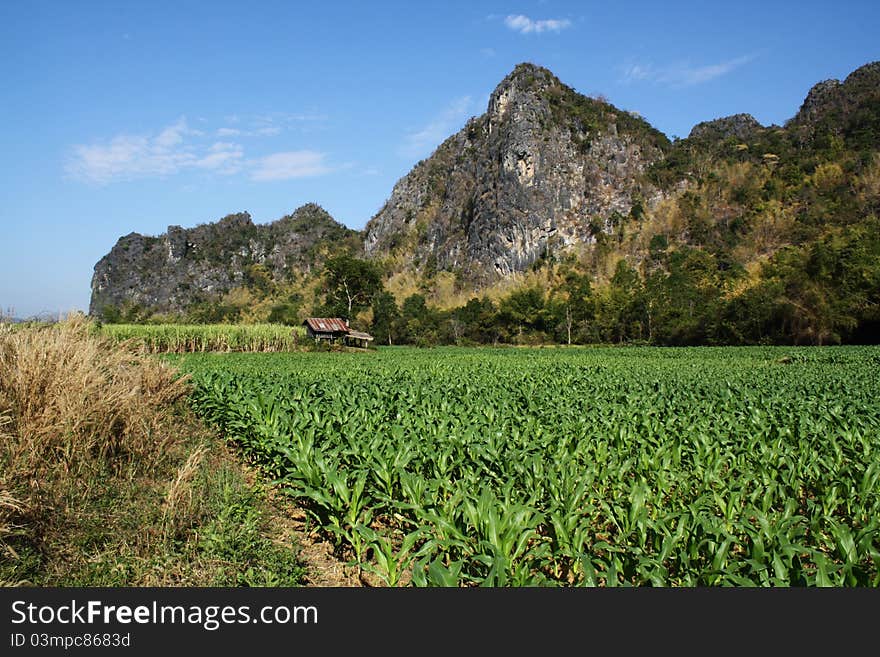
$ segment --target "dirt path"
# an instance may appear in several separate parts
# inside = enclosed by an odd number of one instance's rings
[[[310,530],[305,512],[287,502],[280,504],[273,500],[273,506],[277,514],[272,519],[273,525],[277,526],[279,534],[285,545],[299,545],[299,558],[307,568],[305,586],[318,587],[359,587],[364,585],[360,578],[356,567],[348,565],[334,555],[332,544],[324,540],[315,532]]]
[[[322,537],[309,523],[305,511],[276,489],[268,487],[258,469],[243,460],[240,454],[230,445],[223,443],[222,449],[227,452],[228,457],[239,463],[244,471],[246,479],[252,485],[257,483],[267,491],[267,511],[270,515],[269,524],[272,528],[271,540],[287,548],[299,548],[298,557],[307,570],[304,586],[313,587],[361,587],[368,584],[356,567],[348,564],[334,554],[333,545]]]

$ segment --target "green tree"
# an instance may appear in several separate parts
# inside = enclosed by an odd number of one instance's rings
[[[644,322],[645,316],[643,286],[637,272],[624,260],[620,260],[616,266],[615,272],[609,284],[596,296],[596,326],[599,340],[621,342],[645,338]]]
[[[551,313],[547,306],[543,290],[537,287],[529,287],[512,292],[500,302],[497,318],[504,332],[505,338],[512,342],[524,342],[531,336],[532,339],[543,339],[551,318]]]
[[[270,323],[278,323],[288,325],[298,325],[300,322],[299,313],[302,303],[302,295],[299,293],[293,293],[286,298],[273,305],[267,318]]]
[[[590,341],[590,334],[595,314],[595,304],[591,282],[588,275],[569,270],[563,273],[563,282],[555,291],[556,295],[549,304],[551,314],[556,330],[557,339],[564,340],[569,346],[573,342],[583,343]]]
[[[113,324],[122,322],[122,314],[119,308],[113,304],[106,304],[101,308],[100,317],[104,323]]]
[[[497,309],[492,300],[485,296],[481,298],[472,298],[463,306],[455,310],[453,315],[461,324],[462,337],[471,342],[481,344],[494,343],[498,340],[497,319]]]
[[[725,278],[719,269],[719,263],[714,255],[704,250],[687,247],[682,247],[668,255],[668,272],[658,271],[650,276],[645,287],[645,305],[648,310],[649,339],[662,344],[675,345],[704,344],[713,340],[716,333]]]
[[[270,270],[263,264],[251,264],[245,270],[245,284],[258,295],[264,297],[270,295],[274,291],[275,285]]]
[[[399,317],[395,325],[396,332],[402,342],[423,345],[434,344],[436,340],[433,329],[432,314],[426,303],[425,297],[421,294],[416,293],[409,296],[402,303]]]
[[[375,263],[355,258],[348,255],[342,255],[326,260],[324,276],[324,309],[327,314],[342,317],[351,320],[355,314],[370,307],[374,296],[381,288],[381,271]]]
[[[394,339],[395,325],[400,316],[400,311],[392,294],[383,289],[375,294],[372,301],[372,312],[373,316],[371,329],[376,340],[391,345]]]

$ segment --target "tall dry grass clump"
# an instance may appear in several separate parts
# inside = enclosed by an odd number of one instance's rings
[[[169,443],[177,439],[174,432],[166,430],[170,406],[187,392],[186,383],[168,365],[138,354],[130,344],[115,344],[97,333],[87,318],[75,315],[57,324],[21,328],[0,324],[0,541],[16,527],[21,527],[36,540],[74,506],[71,487],[88,488],[95,477],[128,476],[123,473],[147,472],[165,457]]]
[[[126,345],[116,345],[92,332],[90,321],[78,316],[54,325],[17,330],[7,328],[0,336],[0,413],[5,413],[11,420],[1,447],[5,476],[35,477],[48,468],[68,468],[94,460],[152,459],[157,457],[156,432],[169,405],[186,393],[186,385],[168,365],[139,355]]]

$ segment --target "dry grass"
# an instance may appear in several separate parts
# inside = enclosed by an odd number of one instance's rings
[[[24,509],[22,503],[13,497],[5,488],[5,483],[0,480],[0,553],[6,554],[4,556],[15,558],[15,551],[7,544],[5,539],[14,534],[16,527],[12,521],[13,517],[21,514]],[[0,414],[0,441],[5,442],[10,438],[4,431],[4,427],[11,423],[11,418],[7,415]]]
[[[69,471],[83,464],[96,461],[118,463],[133,459],[143,462],[162,457],[163,445],[156,442],[169,406],[187,392],[186,383],[166,364],[140,356],[124,346],[112,347],[107,340],[94,334],[88,321],[81,317],[73,316],[60,324],[21,330],[5,330],[0,336],[0,411],[12,419],[0,445],[0,453],[6,478],[31,482],[37,490],[47,470],[65,469]]]
[[[184,401],[187,385],[169,365],[138,352],[137,344],[117,344],[80,316],[52,326],[11,327],[0,323],[0,586],[36,585],[41,586],[357,586],[359,581],[309,530],[302,511],[277,495],[256,473],[188,411]]]
[[[0,490],[0,551],[13,558],[17,556],[13,548],[7,544],[5,539],[15,534],[19,527],[12,523],[12,518],[23,513],[25,509],[24,505],[5,490]]]
[[[0,324],[0,518],[0,536],[3,560],[20,558],[8,540],[13,534],[26,537],[25,543],[37,553],[58,533],[69,530],[84,506],[110,479],[129,480],[134,476],[150,477],[162,461],[174,455],[173,443],[181,441],[171,428],[170,406],[187,392],[187,384],[168,365],[134,354],[128,346],[113,346],[95,333],[90,322],[81,316],[72,316],[59,324],[16,328]]]
[[[101,335],[87,319],[75,315],[56,325],[11,326],[0,324],[0,585],[77,586],[204,586],[238,584],[259,585],[289,584],[301,576],[294,545],[276,546],[268,535],[271,515],[260,494],[245,482],[241,466],[188,410],[183,402],[189,386],[176,370],[150,356],[139,354],[134,343],[119,344]]]
[[[193,516],[195,489],[194,482],[199,473],[202,464],[208,451],[206,445],[198,445],[178,470],[166,493],[163,508],[163,526],[166,539],[176,534]]]

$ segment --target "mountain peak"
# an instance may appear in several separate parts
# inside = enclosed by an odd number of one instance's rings
[[[841,84],[839,80],[835,79],[827,79],[815,84],[809,91],[798,113],[799,120],[806,122],[816,117],[833,98]]]
[[[880,61],[873,61],[875,62],[870,62],[856,69],[848,75],[844,83],[848,85],[861,83],[860,82],[869,80],[876,83],[878,76],[880,76]]]
[[[520,109],[528,108],[540,114],[549,90],[562,85],[557,77],[547,69],[529,62],[524,62],[516,65],[512,71],[498,84],[490,96],[487,112],[491,124],[500,123],[512,108],[511,116],[517,121],[522,119]]]
[[[842,83],[833,78],[818,83],[810,89],[799,111],[787,124],[796,129],[801,140],[810,140],[825,134],[834,134],[840,137],[854,139],[863,147],[870,148],[873,143],[870,136],[876,134],[880,128],[880,68],[880,62],[870,62],[851,72]]]
[[[169,226],[165,234],[149,237],[133,233],[119,239],[116,245],[95,265],[89,313],[95,316],[111,317],[117,311],[140,309],[153,313],[187,313],[205,299],[217,302],[231,290],[246,284],[248,268],[260,264],[276,283],[308,271],[326,258],[339,253],[360,253],[362,246],[358,233],[335,221],[325,210],[315,203],[307,203],[285,217],[267,224],[254,224],[249,213],[241,212],[227,215],[218,221],[186,229],[176,225]]]
[[[243,212],[229,214],[220,219],[217,223],[219,227],[227,229],[231,228],[248,226],[253,225],[252,217],[249,212],[245,211]]]
[[[535,262],[555,250],[594,239],[597,226],[611,226],[618,216],[628,216],[636,201],[654,192],[641,182],[644,171],[663,156],[664,137],[644,122],[600,99],[584,96],[565,84],[546,68],[525,62],[517,65],[492,92],[486,113],[469,123],[396,184],[390,198],[365,228],[365,251],[368,256],[391,256],[410,272],[441,271],[453,273],[461,282],[482,284],[528,270]]]
[[[530,62],[521,62],[515,66],[513,70],[499,83],[498,88],[518,83],[530,86],[536,84],[545,86],[558,83],[558,78],[548,69]]]
[[[742,113],[699,123],[692,128],[688,138],[694,140],[719,140],[733,136],[740,140],[746,140],[758,130],[763,127],[751,114]]]

